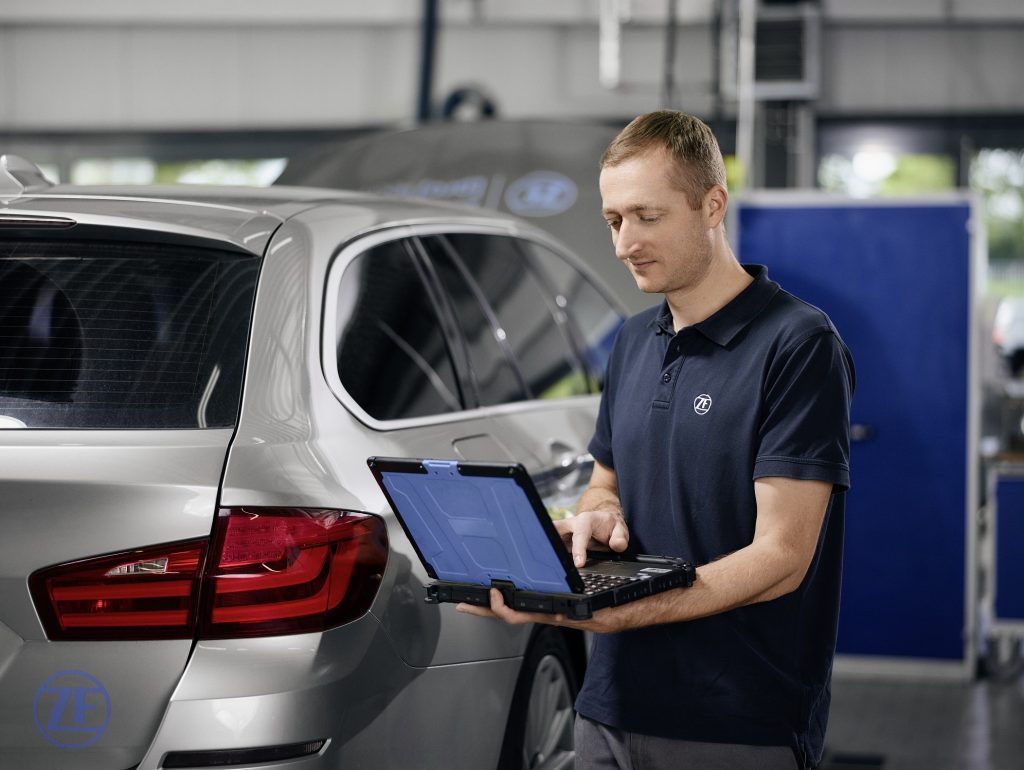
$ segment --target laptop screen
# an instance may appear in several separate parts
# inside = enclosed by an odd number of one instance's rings
[[[459,472],[458,463],[446,461],[424,461],[425,473],[381,469],[382,480],[399,514],[422,556],[440,580],[490,585],[494,579],[510,581],[520,589],[554,592],[570,592],[565,571],[525,491],[513,477],[464,475]]]

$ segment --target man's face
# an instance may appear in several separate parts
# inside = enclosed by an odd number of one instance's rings
[[[599,182],[604,216],[609,225],[616,256],[626,264],[642,292],[666,294],[695,288],[708,272],[712,259],[712,234],[706,205],[697,211],[691,209],[685,194],[671,183],[668,172],[674,162],[664,148],[653,148],[615,165],[602,168]]]

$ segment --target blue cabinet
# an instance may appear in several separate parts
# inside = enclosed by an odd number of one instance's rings
[[[853,354],[858,377],[852,412],[855,439],[851,449],[852,487],[848,497],[842,601],[838,653],[906,665],[910,660],[968,668],[973,656],[968,619],[973,611],[969,524],[976,505],[977,388],[971,363],[975,308],[974,296],[979,260],[972,241],[973,211],[969,197],[955,197],[921,201],[840,199],[808,194],[756,194],[735,203],[732,238],[741,262],[767,264],[769,275],[792,293],[828,312]]]
[[[992,620],[998,625],[1024,633],[1024,467],[1007,465],[993,469],[990,480],[990,504],[992,533],[990,541],[992,569]]]

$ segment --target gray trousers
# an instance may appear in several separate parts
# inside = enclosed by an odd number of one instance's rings
[[[670,739],[634,733],[607,726],[577,714],[574,728],[575,770],[801,770],[792,748],[786,746],[759,746],[697,742]]]

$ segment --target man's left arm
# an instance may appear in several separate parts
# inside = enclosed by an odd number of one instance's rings
[[[517,624],[534,622],[568,626],[600,633],[616,632],[652,625],[698,619],[747,605],[780,597],[794,590],[801,584],[814,556],[833,486],[830,482],[765,476],[754,481],[757,510],[754,536],[750,544],[721,558],[697,568],[697,578],[691,587],[673,590],[617,607],[600,610],[588,621],[570,621],[559,615],[517,612],[505,606],[498,591],[491,591],[491,609],[459,604],[459,611],[486,616],[493,615],[509,623]]]

